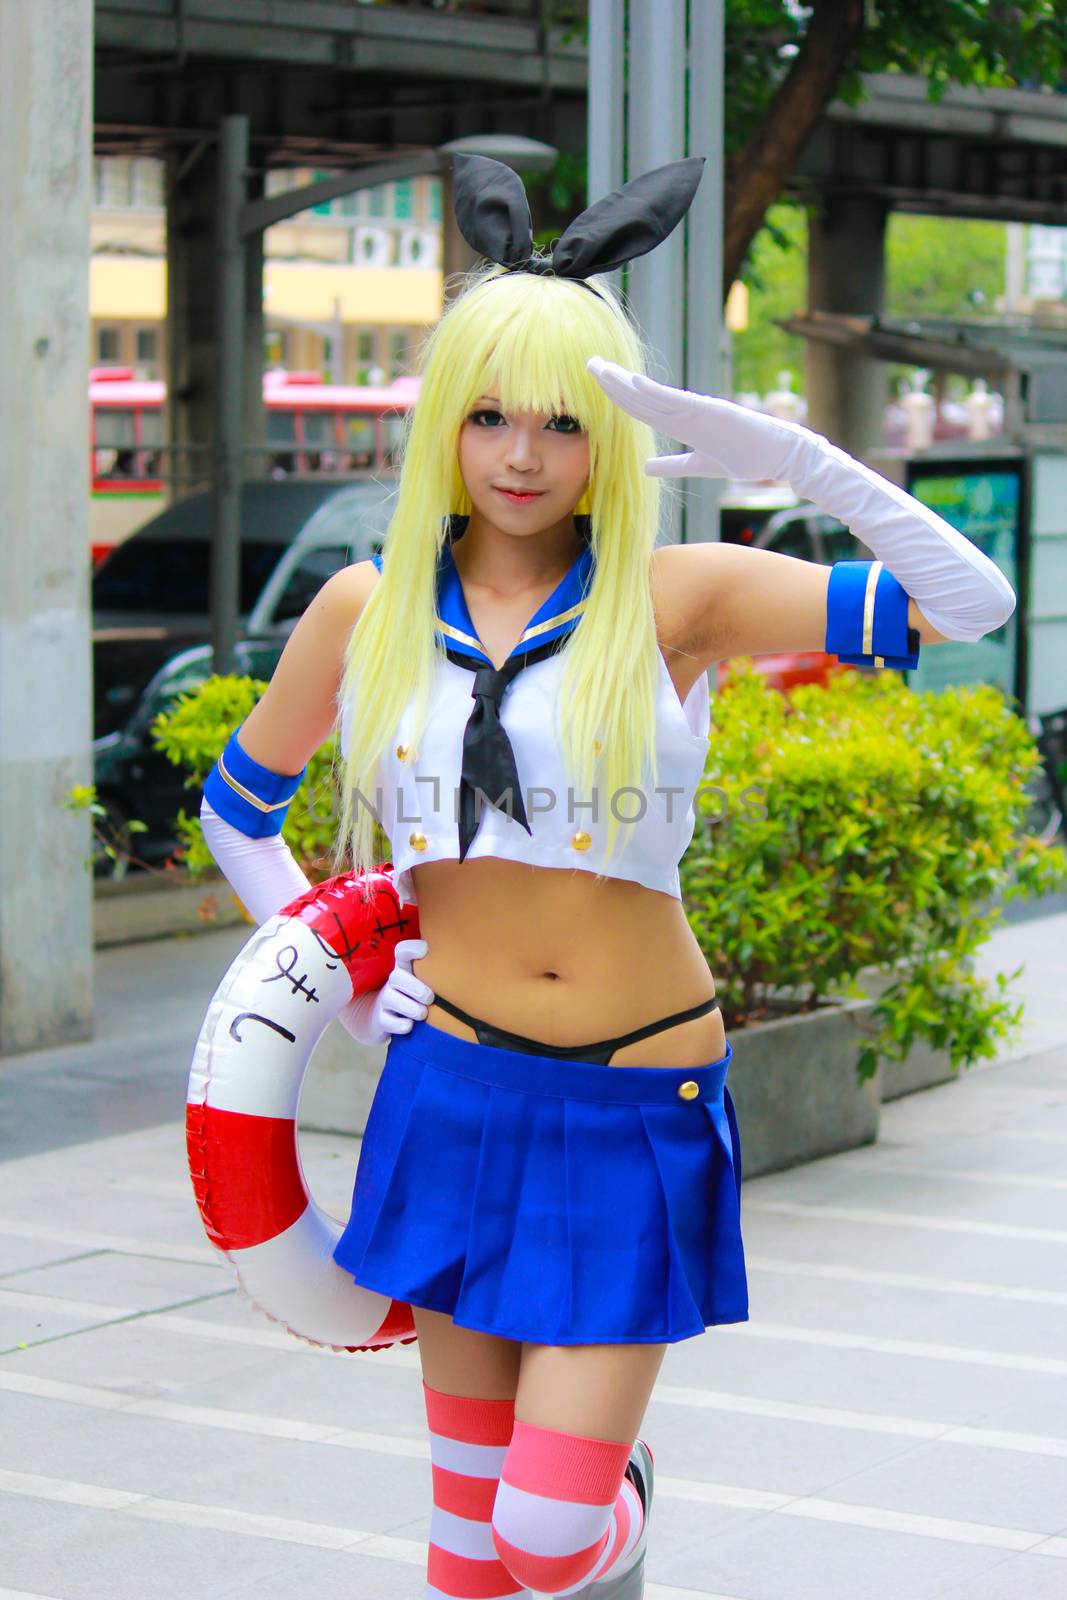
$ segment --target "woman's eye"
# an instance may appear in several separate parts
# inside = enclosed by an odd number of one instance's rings
[[[470,420],[474,423],[480,426],[492,425],[484,420],[491,419],[503,420],[501,413],[495,410],[482,409],[476,411],[471,414]]]
[[[550,425],[554,427],[561,425],[556,430],[567,433],[582,432],[581,423],[571,415],[563,414],[553,418]]]

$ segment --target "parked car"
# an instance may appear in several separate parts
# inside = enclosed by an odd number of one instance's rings
[[[151,731],[156,717],[172,709],[182,694],[195,692],[212,673],[211,645],[199,644],[170,655],[141,692],[126,717],[93,741],[94,777],[97,799],[105,814],[97,820],[93,855],[94,875],[116,878],[125,876],[134,857],[152,866],[168,858],[178,845],[175,824],[179,809],[194,810],[198,799],[185,785],[186,771],[171,764],[155,746]],[[239,642],[236,649],[238,673],[269,680],[284,646],[284,637],[268,640]],[[143,823],[147,831],[134,833],[130,822]],[[115,853],[109,856],[103,846],[106,840]]]
[[[129,821],[144,821],[149,831],[136,837],[136,855],[149,862],[167,857],[175,846],[173,820],[184,799],[181,775],[153,750],[149,731],[154,716],[184,690],[195,686],[210,675],[209,579],[211,496],[200,492],[158,514],[117,548],[93,575],[93,609],[95,780],[99,799],[106,811],[105,830],[119,842],[110,870],[122,870],[130,855]],[[291,629],[326,579],[343,567],[381,551],[395,490],[375,483],[249,482],[242,489],[238,667],[269,678]],[[100,857],[99,871],[109,871],[109,857]]]

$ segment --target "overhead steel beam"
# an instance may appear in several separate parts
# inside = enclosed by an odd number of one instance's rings
[[[184,0],[180,22],[168,0],[96,0],[96,46],[152,53],[155,57],[184,50],[187,55],[348,71],[401,72],[420,77],[455,77],[559,89],[582,89],[586,80],[585,47],[560,26],[543,28],[537,5],[531,0],[528,17],[506,18],[483,14],[439,13],[429,9],[354,4],[343,0]]]

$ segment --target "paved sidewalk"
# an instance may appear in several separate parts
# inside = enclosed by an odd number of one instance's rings
[[[983,971],[1028,967],[1014,988],[1031,1006],[1025,1038],[998,1063],[885,1108],[879,1145],[745,1184],[743,1208],[753,1319],[671,1348],[645,1423],[658,1466],[647,1600],[1064,1600],[1067,1574],[1067,915],[1005,927],[985,952]],[[235,1296],[231,1271],[206,1242],[189,1190],[179,1114],[191,1041],[216,978],[243,937],[234,931],[111,953],[99,962],[101,1037],[92,1044],[15,1059],[0,1074],[3,1148],[20,1150],[0,1170],[0,1599],[161,1600],[421,1600],[430,1479],[415,1349],[352,1357],[318,1353],[284,1335]],[[358,1147],[350,1138],[305,1135],[301,1146],[310,1187],[327,1210],[346,1211]]]

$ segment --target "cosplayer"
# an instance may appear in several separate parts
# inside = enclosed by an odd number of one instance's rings
[[[1016,597],[995,565],[934,513],[809,430],[645,379],[645,351],[604,273],[654,248],[683,217],[702,174],[697,157],[649,173],[585,211],[544,258],[534,255],[526,194],[512,171],[483,157],[456,158],[456,215],[467,240],[487,258],[429,336],[384,555],[332,577],[295,628],[267,692],[232,739],[205,789],[204,836],[237,892],[261,922],[308,887],[277,830],[309,757],[339,724],[345,761],[341,837],[357,874],[372,869],[375,815],[388,835],[399,900],[417,905],[421,938],[400,940],[388,981],[350,1002],[343,1019],[357,1039],[390,1047],[366,1128],[349,1220],[333,1256],[358,1284],[413,1310],[434,1468],[427,1593],[432,1597],[641,1596],[653,1482],[651,1453],[637,1433],[667,1345],[749,1314],[740,1225],[740,1145],[726,1081],[731,1055],[710,972],[682,910],[677,867],[692,835],[710,728],[708,667],[731,654],[820,649],[872,665],[914,666],[920,642],[978,639],[1008,618]],[[825,566],[718,543],[656,547],[661,476],[781,478],[847,523],[876,559]],[[654,430],[685,443],[685,455],[654,458]]]

